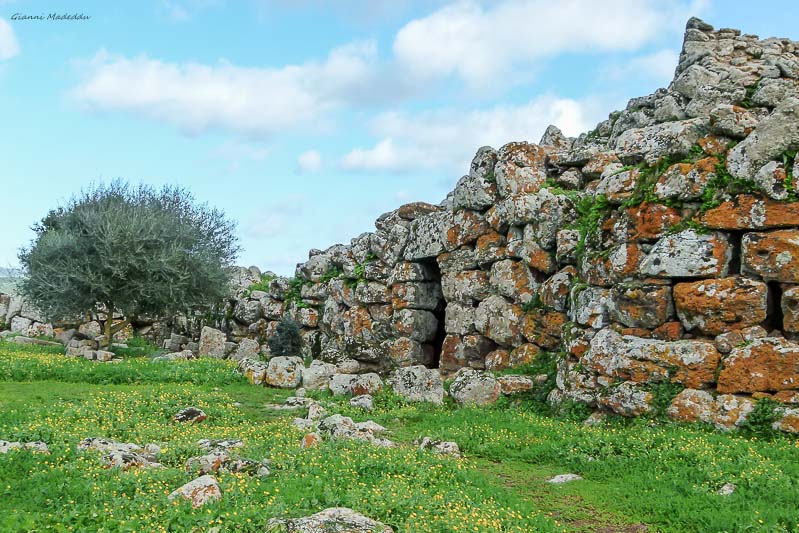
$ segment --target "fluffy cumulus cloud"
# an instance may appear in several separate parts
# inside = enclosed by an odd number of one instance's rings
[[[245,68],[222,62],[212,66],[194,63],[171,63],[143,56],[132,58],[112,55],[102,50],[84,66],[84,79],[70,94],[88,110],[103,111],[125,111],[143,115],[155,120],[172,124],[193,134],[215,127],[250,135],[270,135],[288,128],[317,124],[325,114],[358,97],[360,87],[367,86],[375,72],[372,66],[376,59],[376,44],[372,41],[354,43],[332,50],[325,61],[286,66],[281,68]]]
[[[14,31],[10,24],[4,19],[0,18],[0,61],[7,60],[19,54],[20,50],[18,42]]]
[[[455,109],[410,113],[389,112],[379,115],[372,124],[373,133],[381,139],[372,148],[356,148],[342,157],[341,164],[347,170],[400,172],[422,169],[443,169],[453,172],[464,170],[477,147],[487,145],[498,147],[508,142],[518,140],[537,141],[550,123],[556,125],[567,135],[574,136],[588,129],[602,117],[601,106],[592,102],[544,96],[519,106],[498,106],[490,109],[465,112]]]
[[[322,166],[322,158],[320,153],[315,150],[311,150],[304,152],[298,156],[297,165],[299,171],[305,173],[312,173],[321,170]]]
[[[482,4],[475,1],[463,1],[446,6],[425,17],[411,21],[398,32],[392,48],[399,64],[419,80],[455,75],[473,87],[484,87],[493,83],[507,83],[496,78],[509,74],[512,67],[569,52],[634,50],[663,35],[664,30],[679,30],[689,15],[701,8],[702,1],[689,5],[677,0],[608,0],[601,2],[593,0],[507,0],[499,2]]]
[[[647,78],[662,84],[666,84],[673,78],[678,61],[679,56],[678,52],[669,49],[665,49],[653,53],[632,58],[630,61],[623,65],[615,65],[608,68],[604,73],[605,77],[614,80],[622,80],[628,77],[633,76],[640,78]]]

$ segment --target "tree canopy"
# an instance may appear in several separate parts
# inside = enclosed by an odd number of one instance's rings
[[[239,250],[233,222],[229,221],[222,212],[205,204],[196,204],[190,192],[183,188],[167,186],[159,190],[143,185],[133,187],[119,180],[107,185],[99,185],[70,200],[67,205],[51,210],[33,229],[37,235],[30,246],[21,250],[19,257],[25,276],[19,287],[23,295],[31,301],[51,320],[66,320],[95,312],[120,313],[129,321],[143,316],[158,317],[212,305],[228,295],[230,278],[228,267],[232,265]],[[110,320],[106,320],[106,341],[111,340]]]

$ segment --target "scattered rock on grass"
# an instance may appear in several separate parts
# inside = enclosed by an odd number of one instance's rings
[[[725,483],[717,492],[717,494],[724,496],[728,496],[733,494],[734,493],[736,489],[736,485],[732,483]]]
[[[353,397],[349,402],[350,405],[367,411],[371,411],[374,409],[373,404],[373,397],[367,394]]]
[[[0,453],[5,454],[14,449],[22,449],[32,451],[38,453],[50,453],[46,443],[40,441],[36,441],[25,443],[4,441],[6,440],[0,440]]]
[[[457,458],[461,457],[460,449],[457,443],[449,441],[442,441],[434,440],[429,437],[424,437],[421,439],[414,440],[414,445],[418,445],[420,450],[431,450],[444,455],[448,455]]]
[[[174,416],[173,420],[180,423],[187,422],[192,423],[192,424],[201,422],[207,419],[207,414],[199,408],[193,407],[188,407],[181,410]]]
[[[282,519],[274,518],[269,520],[266,527],[266,533],[323,533],[330,532],[365,533],[393,533],[394,529],[384,524],[373,520],[348,508],[330,508],[310,516],[296,519]]]
[[[206,503],[220,499],[222,495],[222,493],[217,481],[213,476],[208,475],[204,475],[187,483],[171,493],[168,497],[171,500],[181,497],[191,502],[193,508],[198,508]]]
[[[548,483],[555,484],[562,484],[574,481],[581,480],[582,477],[575,474],[569,473],[567,474],[562,474],[555,476],[547,481]]]

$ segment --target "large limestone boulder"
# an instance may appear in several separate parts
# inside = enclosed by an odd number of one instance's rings
[[[221,490],[217,481],[213,476],[208,475],[204,475],[187,483],[174,491],[168,496],[169,500],[173,500],[177,498],[182,498],[189,501],[194,508],[198,508],[210,502],[220,499],[222,496]]]
[[[600,331],[591,340],[589,350],[580,357],[580,363],[585,370],[613,379],[618,379],[638,383],[657,382],[667,380],[673,380],[694,388],[712,384],[715,380],[715,372],[720,360],[720,355],[713,342],[706,341],[683,340],[670,342],[619,334],[608,327]]]
[[[462,368],[456,374],[449,391],[451,396],[458,404],[465,405],[487,405],[495,403],[499,397],[501,390],[500,383],[489,373],[481,372],[468,368]]]
[[[199,357],[211,357],[221,359],[225,358],[226,354],[226,343],[227,339],[225,333],[221,331],[208,326],[204,326],[201,331],[199,345]]]
[[[695,230],[689,229],[662,238],[655,244],[641,265],[641,273],[649,276],[669,278],[704,277],[724,276],[728,274],[730,262],[732,258],[732,249],[726,236],[720,233],[710,234],[699,234]]]
[[[302,368],[302,385],[305,389],[312,390],[323,390],[329,388],[329,381],[336,372],[336,365],[319,360],[313,360],[308,368]]]
[[[780,338],[769,337],[757,339],[746,345],[735,347],[725,360],[718,378],[717,390],[722,393],[740,393],[773,392],[799,388],[799,344]]]
[[[264,380],[266,384],[274,387],[285,388],[298,388],[302,380],[304,365],[303,360],[299,357],[293,357],[279,356],[271,359],[268,363]]]
[[[355,396],[367,394],[373,395],[380,391],[383,387],[383,381],[377,373],[367,373],[365,374],[337,374],[332,377],[329,383],[330,390],[335,395],[343,395],[350,394]]]
[[[677,314],[686,330],[695,330],[708,335],[717,335],[731,330],[735,330],[759,324],[767,318],[767,287],[765,283],[741,277],[731,277],[693,282],[679,283],[674,286],[674,298]]]
[[[440,373],[434,369],[429,369],[420,365],[402,368],[396,370],[389,380],[389,382],[395,393],[409,401],[416,402],[429,402],[438,404],[442,404],[444,391]]]
[[[799,230],[779,230],[766,233],[746,233],[742,239],[742,272],[760,277],[767,281],[777,281],[783,283],[799,283]],[[799,218],[795,221],[799,226]]]

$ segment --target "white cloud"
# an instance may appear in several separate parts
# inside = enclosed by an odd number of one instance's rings
[[[305,152],[304,152],[298,156],[297,165],[300,172],[311,173],[319,171],[322,167],[322,158],[320,153],[315,150],[310,150]]]
[[[20,48],[14,31],[10,24],[4,19],[0,18],[0,61],[9,59],[19,54]]]
[[[485,8],[475,1],[463,1],[446,6],[425,17],[408,22],[397,34],[392,48],[397,61],[418,80],[427,80],[454,74],[473,87],[481,88],[498,83],[507,85],[511,68],[569,52],[634,50],[660,37],[670,30],[679,31],[687,18],[704,4],[703,0],[691,6],[679,0],[656,1],[652,0],[608,0],[601,2],[593,0],[503,0]]]
[[[643,78],[648,78],[660,83],[665,84],[669,83],[673,77],[678,61],[678,53],[673,50],[665,49],[654,53],[633,58],[624,65],[615,65],[608,68],[604,74],[606,78],[614,80],[622,80],[628,77]]]
[[[131,112],[174,125],[189,133],[200,132],[212,128],[222,128],[250,135],[268,135],[301,125],[317,125],[324,114],[358,98],[362,89],[374,74],[372,66],[376,58],[376,44],[372,41],[354,43],[332,50],[324,62],[311,62],[279,68],[252,68],[238,67],[222,61],[214,66],[191,63],[172,63],[146,57],[129,58],[111,55],[103,50],[85,65],[85,78],[70,95],[89,110]]]
[[[270,152],[268,148],[260,144],[253,143],[236,140],[224,142],[218,146],[211,152],[211,156],[215,158],[224,160],[230,162],[230,171],[238,171],[244,163],[251,162],[259,162],[263,161],[268,157]]]
[[[379,115],[372,124],[373,133],[382,139],[371,148],[356,148],[345,155],[340,162],[346,170],[399,172],[422,169],[445,169],[453,172],[464,171],[477,148],[484,145],[498,147],[510,141],[538,141],[548,125],[555,124],[567,135],[574,136],[588,129],[602,118],[601,105],[597,102],[557,98],[552,96],[542,96],[520,106],[498,106],[490,109],[465,112],[455,109],[410,113],[389,112]]]
[[[301,195],[293,195],[285,198],[281,201],[266,206],[256,215],[246,222],[243,228],[243,232],[247,237],[256,238],[260,238],[273,237],[284,233],[287,229],[292,221],[296,224],[297,217],[303,213],[306,207],[306,198]]]

